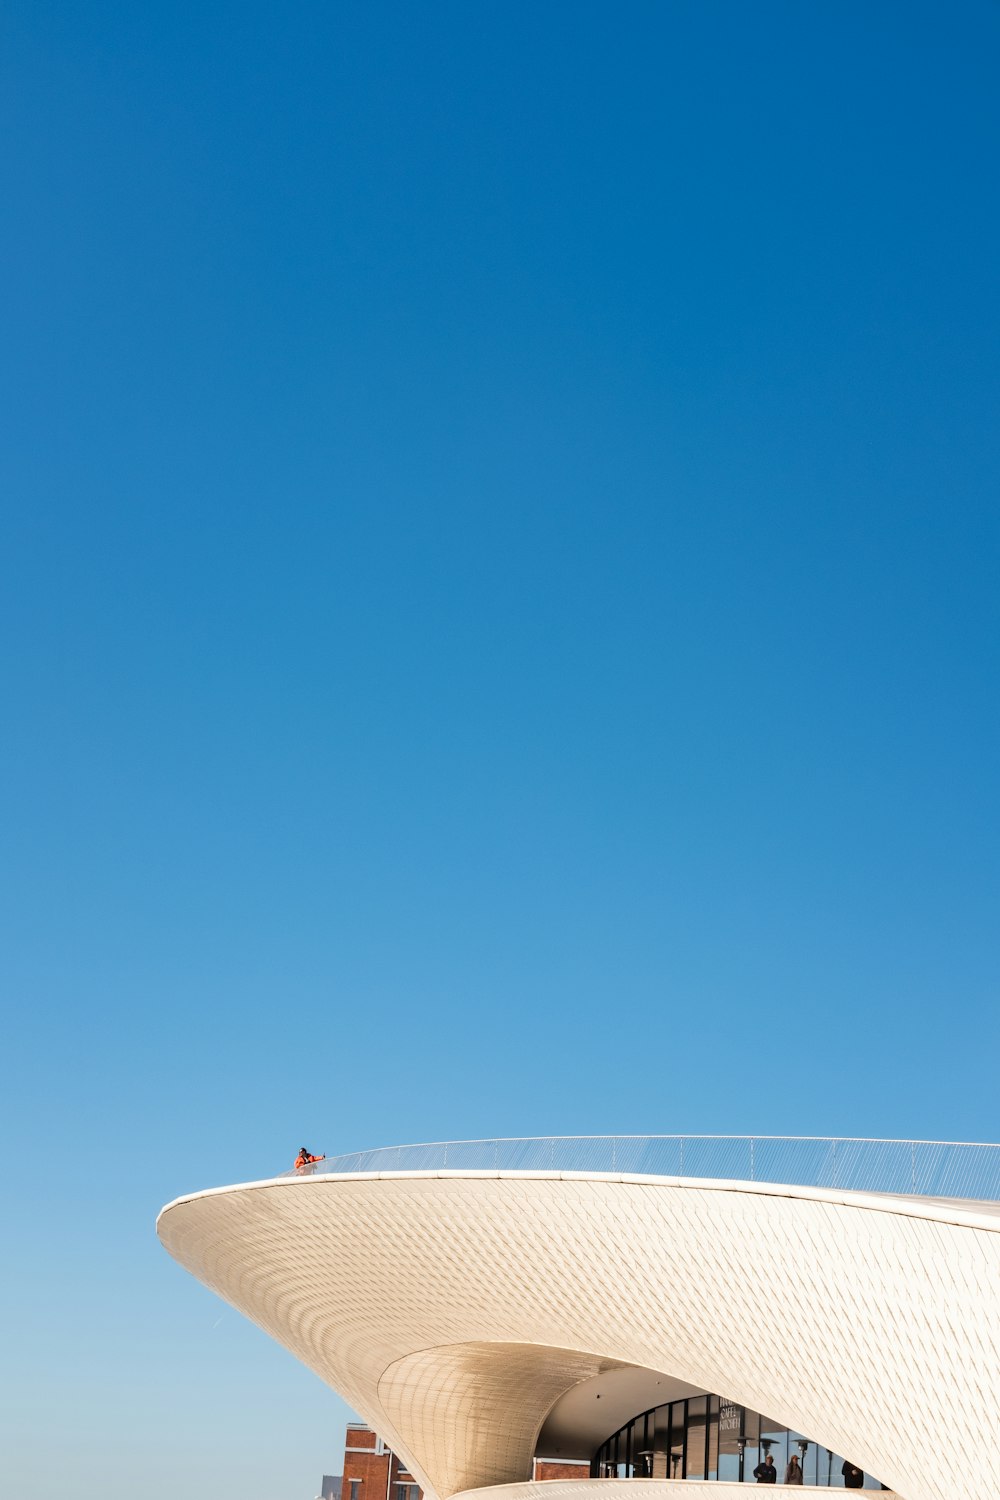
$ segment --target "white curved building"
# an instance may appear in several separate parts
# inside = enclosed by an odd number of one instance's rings
[[[626,1500],[724,1499],[770,1452],[782,1481],[788,1458],[801,1456],[807,1483],[842,1488],[845,1463],[864,1471],[864,1487],[910,1500],[998,1500],[1000,1486],[1000,1205],[917,1192],[917,1152],[909,1192],[618,1171],[459,1166],[405,1167],[401,1170],[340,1170],[354,1162],[324,1163],[313,1176],[288,1176],[185,1196],[162,1210],[157,1231],[174,1258],[305,1362],[389,1442],[432,1496],[472,1500],[581,1500],[624,1487]],[[587,1460],[596,1479],[531,1484],[534,1456]],[[946,1163],[981,1184],[1000,1158]],[[842,1177],[859,1178],[847,1143],[823,1143],[841,1149]],[[477,1143],[481,1162],[510,1143]],[[873,1168],[870,1152],[859,1175],[880,1180]],[[452,1146],[452,1161],[478,1153]]]

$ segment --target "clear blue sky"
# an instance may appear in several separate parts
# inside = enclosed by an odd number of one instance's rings
[[[105,4],[9,0],[0,27],[2,274],[2,943],[6,1227],[1,1240],[3,1487],[24,1500],[70,1485],[77,1500],[309,1500],[339,1458],[344,1409],[317,1380],[172,1265],[153,1237],[155,1211],[178,1192],[281,1170],[303,1140],[316,1151],[489,1133],[743,1131],[997,1139],[1000,559],[998,79],[1000,8],[994,3],[551,3]]]

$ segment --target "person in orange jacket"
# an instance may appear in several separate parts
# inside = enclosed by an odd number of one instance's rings
[[[325,1155],[314,1155],[309,1153],[305,1147],[302,1147],[294,1163],[294,1167],[296,1171],[302,1171],[309,1165],[325,1160]]]

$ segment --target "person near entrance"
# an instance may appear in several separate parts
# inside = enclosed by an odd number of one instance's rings
[[[753,1472],[754,1478],[758,1484],[775,1484],[777,1480],[777,1473],[772,1455],[768,1452],[765,1456],[764,1460],[757,1465]]]
[[[803,1485],[803,1472],[798,1454],[792,1454],[786,1467],[784,1478],[784,1484],[788,1485],[799,1486]]]
[[[864,1476],[863,1471],[849,1461],[845,1461],[842,1466],[842,1473],[844,1477],[844,1488],[862,1489],[864,1484]]]

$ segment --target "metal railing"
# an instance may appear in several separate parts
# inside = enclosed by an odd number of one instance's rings
[[[595,1172],[733,1180],[995,1202],[1000,1200],[1000,1144],[809,1137],[791,1138],[767,1136],[673,1136],[503,1138],[393,1146],[330,1157],[291,1176],[439,1170]]]

